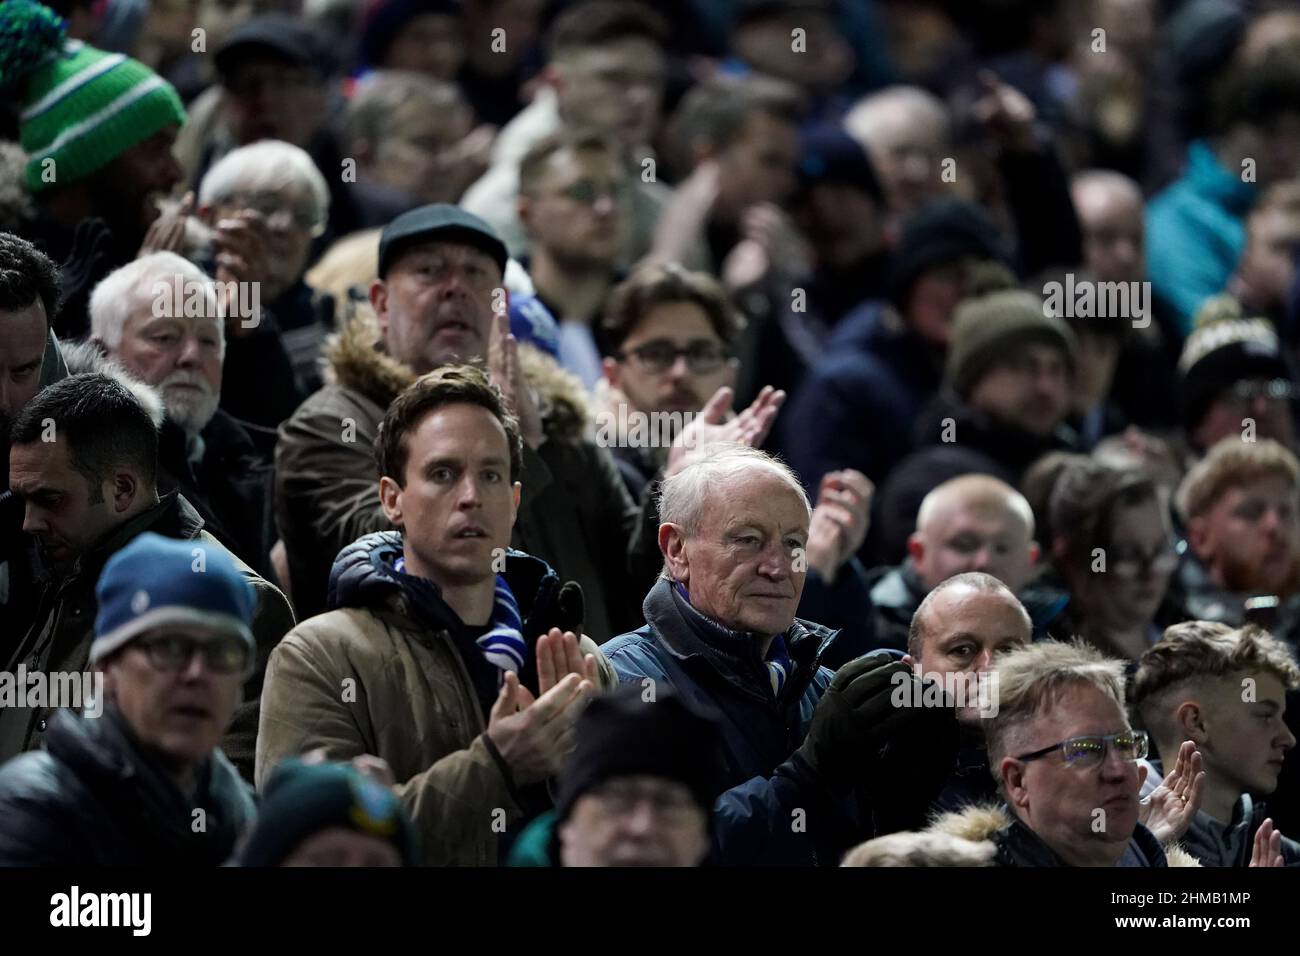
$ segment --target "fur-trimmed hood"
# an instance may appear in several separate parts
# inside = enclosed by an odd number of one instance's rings
[[[1005,830],[1015,822],[1011,813],[1004,805],[982,804],[968,807],[938,816],[924,832],[943,834],[974,842],[994,842],[995,835]],[[1169,867],[1198,867],[1202,864],[1176,843],[1162,847]]]
[[[165,417],[165,407],[160,393],[153,387],[133,377],[130,373],[104,354],[93,341],[59,341],[58,348],[68,376],[90,373],[100,373],[112,378],[131,391],[144,407],[157,427],[161,427]]]
[[[322,350],[327,362],[326,381],[360,393],[385,409],[399,393],[417,379],[412,369],[383,351],[376,316],[369,306],[354,306],[343,320],[339,330],[328,338]],[[537,395],[544,428],[549,438],[557,440],[577,440],[587,431],[591,410],[581,383],[548,355],[525,343],[520,343],[519,352],[526,379]]]

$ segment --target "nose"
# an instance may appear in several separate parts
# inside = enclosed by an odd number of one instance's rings
[[[191,335],[185,338],[181,353],[177,361],[177,365],[181,367],[191,367],[196,366],[199,362],[201,351],[201,344],[196,336]]]
[[[24,533],[31,535],[37,535],[47,531],[47,524],[40,512],[33,504],[28,503],[24,513],[24,519],[22,529]]]
[[[686,378],[690,372],[685,354],[678,354],[674,358],[668,372],[671,378],[675,380],[680,380]]]
[[[196,647],[188,660],[182,668],[179,675],[182,680],[189,682],[200,680],[207,676],[208,672],[207,660],[201,648]]]
[[[1296,738],[1288,726],[1283,725],[1283,734],[1280,745],[1282,750],[1287,751],[1293,749],[1296,743]]]
[[[975,669],[976,673],[985,672],[991,670],[993,653],[991,649],[984,649],[977,657],[975,663]]]
[[[595,214],[599,216],[606,217],[612,215],[615,210],[616,204],[615,196],[611,193],[603,193],[598,196],[592,207]]]
[[[1105,755],[1102,767],[1103,777],[1107,779],[1121,779],[1129,773],[1134,765],[1120,756],[1114,746],[1108,746]]]
[[[16,410],[13,405],[10,395],[9,383],[7,377],[0,377],[0,412],[9,417],[13,417]]]
[[[460,483],[458,502],[458,506],[463,509],[481,506],[481,495],[477,480],[467,473]]]
[[[990,562],[990,549],[986,546],[977,550],[971,558],[970,566],[970,570],[982,572],[986,570]]]
[[[626,814],[623,820],[623,828],[626,833],[633,835],[645,835],[651,832],[654,826],[654,811],[649,801],[644,799],[637,802],[633,808]]]
[[[790,555],[786,553],[782,544],[778,541],[771,544],[765,549],[760,559],[757,570],[760,575],[775,580],[780,580],[784,579],[793,572],[793,563]]]

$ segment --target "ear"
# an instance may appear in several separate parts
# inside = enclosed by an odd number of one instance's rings
[[[914,532],[907,538],[907,552],[915,564],[920,565],[923,559],[925,552],[924,545],[918,532]]]
[[[671,523],[664,523],[659,526],[658,537],[659,547],[664,556],[666,564],[673,579],[684,584],[689,584],[689,559],[685,552],[685,543],[686,539],[682,527]]]
[[[115,513],[121,514],[127,511],[137,500],[142,488],[142,483],[137,475],[128,471],[116,473],[112,480],[112,505]]]
[[[1055,535],[1052,540],[1051,545],[1052,556],[1054,561],[1058,563],[1063,562],[1068,553],[1070,542],[1068,538],[1062,535]]]
[[[512,490],[511,521],[511,527],[513,527],[517,518],[517,514],[521,499],[522,484],[517,481],[513,483]]]
[[[1207,741],[1209,736],[1205,723],[1205,715],[1201,704],[1194,700],[1188,700],[1181,703],[1175,712],[1175,719],[1184,740],[1191,740],[1196,744],[1198,749]]]
[[[1212,557],[1209,527],[1209,521],[1203,514],[1189,519],[1187,526],[1187,539],[1196,556],[1204,560]]]
[[[1041,552],[1040,547],[1037,541],[1030,541],[1028,548],[1028,561],[1031,566],[1037,564],[1041,557]]]
[[[381,506],[389,522],[396,527],[402,527],[402,489],[392,478],[385,476],[380,479],[379,491]]]
[[[620,380],[619,375],[620,371],[618,362],[613,357],[605,357],[602,361],[602,367],[605,378],[612,388],[618,389]]]
[[[374,145],[367,139],[363,137],[359,137],[352,142],[350,154],[356,161],[358,167],[369,166],[375,158],[375,152]]]
[[[531,199],[521,193],[517,198],[516,203],[516,209],[519,221],[524,226],[526,230],[531,227],[531,208],[532,204]]]
[[[369,289],[369,300],[375,312],[381,335],[386,337],[388,326],[388,311],[387,306],[388,296],[387,283],[382,279],[375,279]]]
[[[1029,800],[1025,779],[1026,764],[1012,757],[1008,756],[1002,759],[999,765],[999,777],[1008,802],[1014,809],[1023,810],[1028,808]]]

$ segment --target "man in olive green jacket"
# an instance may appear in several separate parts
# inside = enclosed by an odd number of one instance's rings
[[[423,843],[423,860],[429,865],[496,865],[501,835],[550,806],[545,783],[571,748],[574,722],[590,693],[617,683],[613,671],[590,639],[580,638],[582,594],[537,558],[507,548],[519,505],[522,443],[501,395],[474,367],[451,365],[419,380],[395,399],[381,424],[376,452],[382,476],[376,495],[387,520],[400,530],[366,534],[341,553],[330,572],[328,613],[303,621],[277,648],[268,667],[259,732],[256,777],[260,786],[284,758],[323,748],[328,759],[345,760],[369,753],[387,762]]]

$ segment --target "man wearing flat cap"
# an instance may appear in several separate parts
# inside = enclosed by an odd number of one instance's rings
[[[241,698],[241,686],[254,666],[254,642],[249,626],[254,606],[254,592],[223,549],[206,548],[199,566],[194,544],[145,532],[108,560],[96,587],[98,612],[90,654],[95,690],[80,716],[61,708],[50,719],[43,750],[24,753],[0,767],[0,866],[216,866],[223,862],[256,814],[252,793],[218,746]]]

